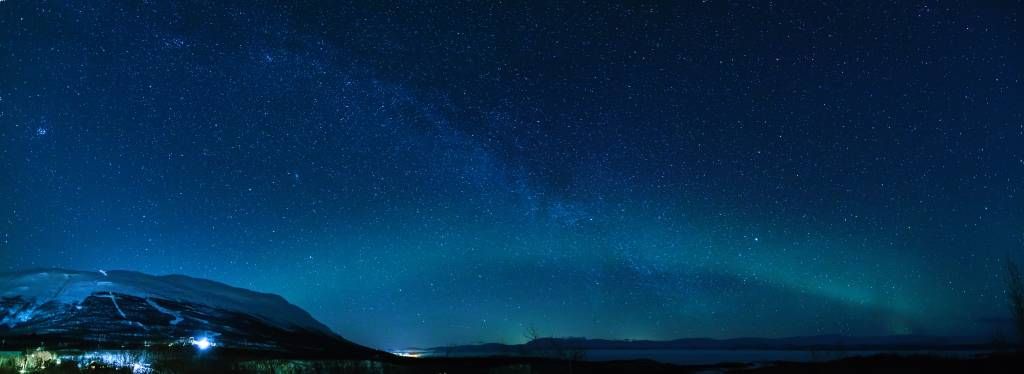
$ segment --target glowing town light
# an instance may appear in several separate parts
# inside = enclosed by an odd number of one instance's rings
[[[391,353],[402,357],[417,358],[423,356],[422,352],[408,351],[392,351]]]
[[[194,345],[199,349],[202,350],[206,350],[215,345],[215,344],[211,342],[208,338],[204,337],[203,338],[197,339],[193,338],[192,343]]]

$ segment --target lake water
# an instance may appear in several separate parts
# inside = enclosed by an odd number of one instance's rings
[[[979,354],[988,353],[989,351],[842,351],[804,351],[782,350],[587,350],[585,354],[585,360],[592,361],[603,361],[648,359],[661,362],[684,365],[708,365],[722,363],[751,363],[781,361],[801,362],[822,361],[834,360],[848,357],[869,356],[880,354],[919,355],[923,354],[950,357],[969,357]],[[506,352],[475,352],[471,354],[451,356],[492,356],[511,355]],[[442,355],[426,353],[425,356]]]

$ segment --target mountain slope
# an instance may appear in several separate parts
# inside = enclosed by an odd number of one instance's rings
[[[0,335],[7,341],[42,341],[68,345],[83,343],[116,345],[185,344],[192,340],[206,338],[223,347],[308,353],[333,351],[366,353],[372,351],[346,341],[300,308],[273,294],[260,293],[206,280],[177,275],[155,276],[130,271],[88,272],[52,269],[47,270],[0,274]]]

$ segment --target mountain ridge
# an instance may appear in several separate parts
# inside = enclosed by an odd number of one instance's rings
[[[106,291],[133,294],[153,294],[166,299],[184,299],[208,296],[220,296],[220,300],[204,300],[208,303],[214,302],[229,309],[255,314],[287,327],[300,327],[325,332],[334,333],[328,327],[317,321],[306,311],[290,303],[279,295],[254,291],[210,280],[178,274],[160,275],[151,275],[131,270],[87,271],[51,268],[4,273],[0,273],[0,297],[18,295],[39,299],[46,296],[46,291],[53,292],[48,298],[68,302],[74,302],[94,293]],[[68,289],[69,284],[92,282],[84,287],[87,294],[75,293],[75,289]],[[252,306],[277,309],[272,311],[262,310],[253,310],[230,304],[243,304],[246,308]],[[286,312],[284,317],[273,312]],[[55,289],[57,282],[65,282]],[[160,288],[155,288],[153,284],[162,284]],[[56,277],[59,279],[44,279],[49,277]]]
[[[348,341],[312,317],[309,313],[278,295],[245,289],[210,280],[176,274],[155,276],[128,270],[88,271],[49,268],[0,273],[0,334],[5,344],[45,344],[61,346],[92,345],[123,346],[149,346],[153,344],[186,345],[199,339],[212,342],[218,347],[282,352],[327,354],[342,352],[371,355],[379,352]]]
[[[421,348],[409,348],[435,352],[447,352],[464,353],[500,351],[591,350],[600,349],[623,350],[674,349],[709,350],[738,350],[742,349],[759,350],[808,350],[813,349],[836,350],[891,350],[987,348],[997,345],[989,338],[978,336],[939,336],[910,334],[904,335],[853,336],[837,334],[817,335],[773,338],[755,337],[744,337],[720,339],[703,337],[665,340],[595,339],[578,337],[556,338],[538,338],[522,344],[489,343]]]

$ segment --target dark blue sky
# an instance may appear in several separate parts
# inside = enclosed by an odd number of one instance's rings
[[[1007,319],[1002,273],[1006,256],[1024,261],[1024,58],[1020,1],[771,2],[583,3],[290,2],[36,1],[0,1],[0,270],[61,267],[187,274],[283,295],[351,340],[383,348],[491,341],[517,343],[531,324],[544,335],[651,339],[819,334],[997,334]]]

